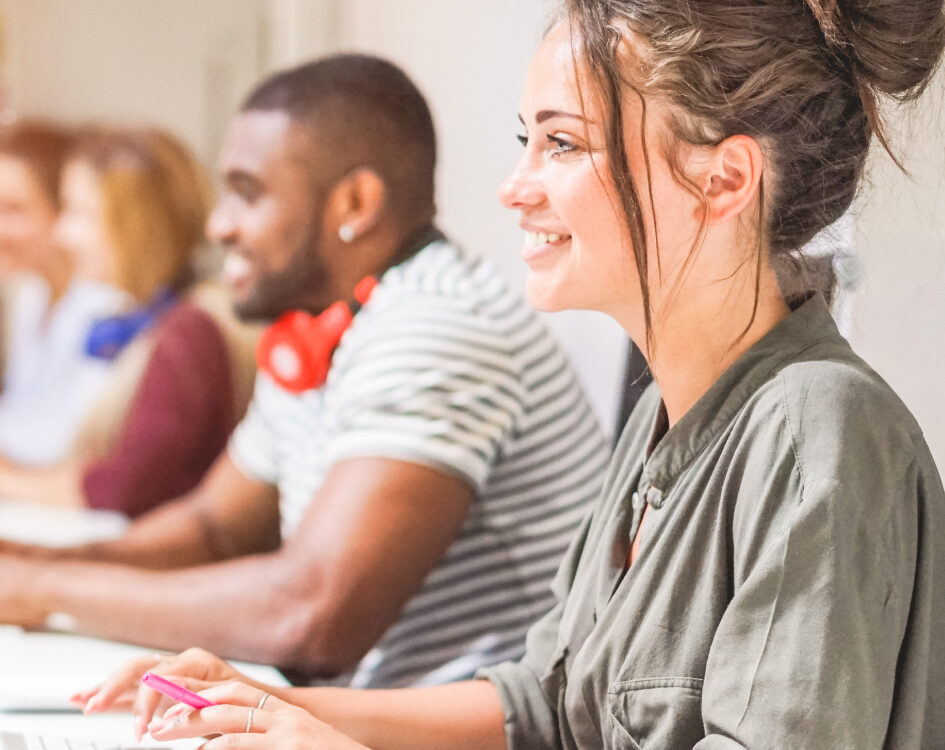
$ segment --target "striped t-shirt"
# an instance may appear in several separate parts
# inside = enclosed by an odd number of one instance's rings
[[[552,605],[550,582],[572,534],[599,489],[609,453],[596,420],[562,351],[524,301],[510,292],[492,263],[466,259],[449,243],[438,240],[387,272],[336,348],[325,385],[301,394],[287,393],[261,372],[249,411],[231,439],[230,456],[248,476],[279,486],[283,539],[293,534],[333,463],[353,457],[383,457],[430,466],[464,478],[475,490],[475,499],[459,535],[387,632],[343,682],[354,687],[389,687],[446,682],[471,676],[478,667],[521,656],[527,627]]]

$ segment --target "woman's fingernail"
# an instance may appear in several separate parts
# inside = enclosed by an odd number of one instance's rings
[[[90,699],[85,705],[83,709],[83,713],[90,713],[94,711],[99,708],[100,702],[97,696]]]
[[[146,726],[149,733],[153,735],[162,731],[166,729],[169,725],[161,719],[156,719]]]

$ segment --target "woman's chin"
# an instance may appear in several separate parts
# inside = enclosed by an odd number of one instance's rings
[[[526,297],[530,305],[539,312],[555,312],[570,309],[563,297],[555,288],[540,280],[530,276],[526,283]]]

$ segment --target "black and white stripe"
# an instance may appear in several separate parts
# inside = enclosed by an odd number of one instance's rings
[[[299,395],[287,394],[261,374],[250,411],[231,442],[231,455],[246,472],[280,487],[284,535],[292,534],[332,463],[351,457],[388,457],[433,466],[465,478],[476,490],[476,500],[460,534],[398,619],[345,682],[359,688],[438,683],[468,677],[481,666],[522,655],[527,627],[552,605],[549,584],[572,534],[599,489],[607,458],[607,446],[566,358],[532,310],[509,290],[493,266],[484,260],[467,260],[450,244],[438,241],[387,273],[338,346],[325,387]]]

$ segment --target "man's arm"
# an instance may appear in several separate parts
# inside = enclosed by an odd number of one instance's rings
[[[115,541],[85,545],[70,551],[68,557],[159,569],[179,568],[210,563],[248,554],[272,551],[279,546],[279,519],[278,494],[275,487],[249,477],[237,468],[225,450],[201,483],[194,491],[143,516],[131,525],[123,537]]]
[[[36,613],[64,612],[73,616],[83,631],[168,649],[201,646],[231,657],[298,668],[320,674],[335,674],[356,663],[396,619],[404,605],[447,549],[464,521],[474,493],[463,480],[420,465],[385,459],[366,458],[341,461],[331,469],[296,533],[278,551],[173,571],[156,571],[92,562],[46,562],[0,575],[0,619],[12,619],[11,607],[28,599]],[[0,561],[0,574],[9,562],[26,567],[26,561]],[[165,539],[174,529],[162,528]]]

